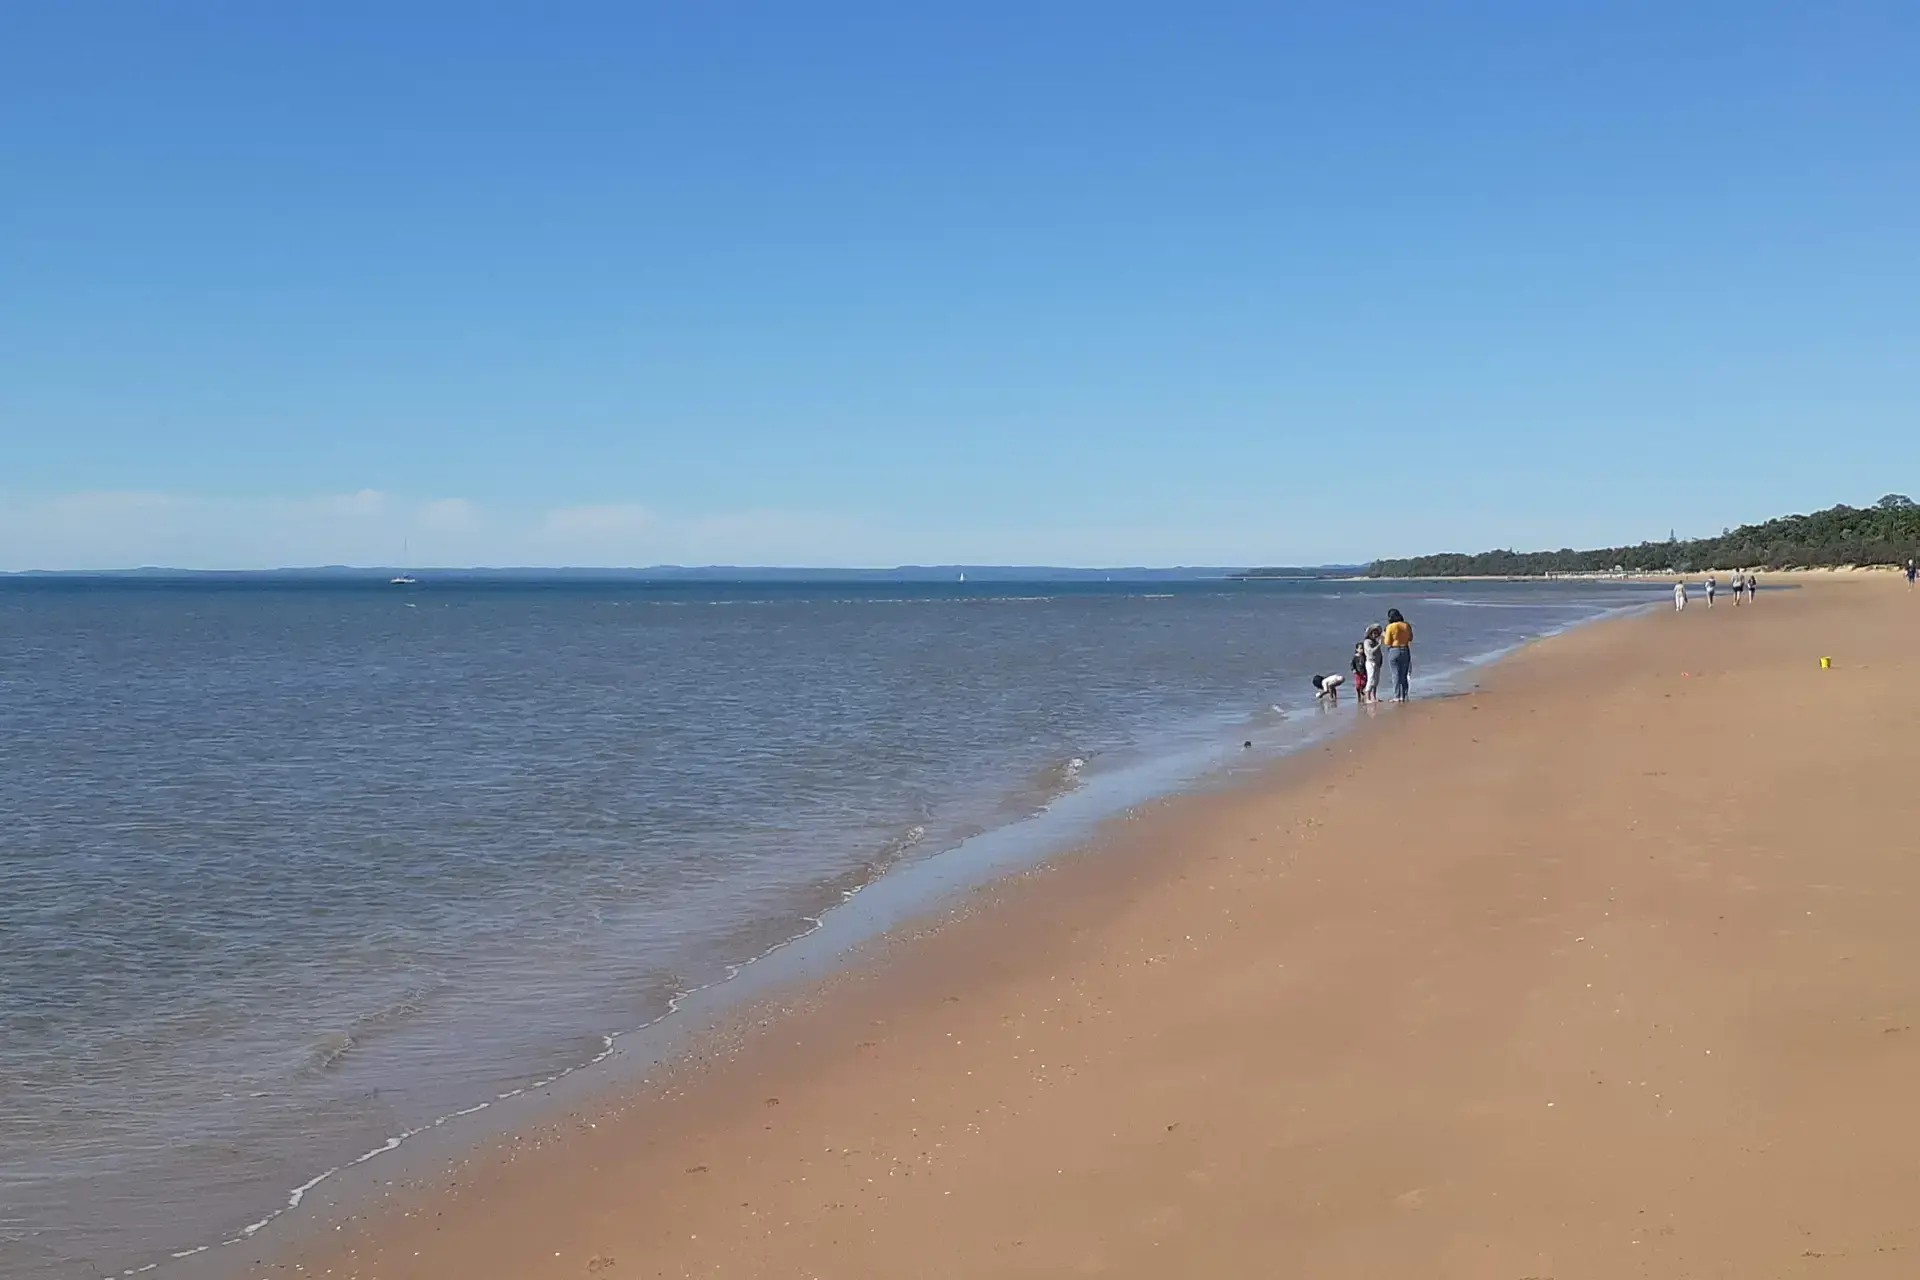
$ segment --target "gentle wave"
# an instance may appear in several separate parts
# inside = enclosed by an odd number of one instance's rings
[[[1590,610],[1592,606],[1578,602],[1562,602],[1520,603],[1478,600],[1467,600],[1444,597],[1422,597],[1419,604],[1452,608],[1475,609],[1517,609],[1534,610],[1547,609]]]
[[[345,1029],[323,1036],[313,1052],[312,1063],[315,1070],[325,1071],[334,1069],[353,1051],[366,1045],[384,1030],[392,1028],[421,1013],[433,994],[432,989],[421,987],[356,1018]]]
[[[599,1051],[565,1068],[471,1105],[442,1114],[427,1122],[394,1132],[355,1158],[326,1169],[291,1189],[279,1207],[246,1225],[234,1236],[168,1253],[168,1260],[184,1260],[216,1249],[243,1244],[288,1213],[299,1208],[309,1194],[333,1178],[401,1148],[406,1142],[497,1106],[553,1086],[612,1057],[620,1039],[655,1028],[682,1010],[688,1000],[734,981],[752,967],[818,932],[825,924],[825,913],[806,917],[806,927],[743,960],[728,965],[723,976],[710,982],[682,987],[669,996],[665,1009],[654,1017],[630,1027],[601,1034]],[[855,884],[839,889],[839,901],[850,901],[883,873],[885,867],[876,867]],[[116,1280],[152,1272],[162,1264],[156,1261],[126,1269],[102,1280]],[[901,852],[916,843],[925,832],[916,826],[902,839]]]

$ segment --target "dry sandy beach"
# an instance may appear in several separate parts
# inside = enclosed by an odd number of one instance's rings
[[[284,1244],[251,1273],[484,1280],[608,1277],[1412,1277],[1912,1277],[1920,1272],[1920,866],[1915,854],[1920,664],[1906,643],[1920,604],[1896,579],[1868,577],[1594,626],[1534,646],[1490,671],[1480,693],[1390,709],[1248,790],[1151,806],[1085,854],[978,895],[969,908],[775,1016],[751,1017],[662,1082],[508,1141],[359,1218]]]

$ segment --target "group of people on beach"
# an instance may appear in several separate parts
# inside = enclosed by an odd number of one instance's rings
[[[1412,629],[1398,608],[1387,610],[1385,623],[1371,623],[1355,647],[1350,663],[1356,696],[1362,704],[1378,702],[1380,685],[1387,672],[1392,674],[1394,702],[1404,702],[1408,699],[1412,666]],[[1324,702],[1337,704],[1340,687],[1347,681],[1344,673],[1314,675],[1311,682],[1317,696]]]
[[[1743,600],[1752,601],[1757,590],[1757,580],[1752,573],[1737,572],[1732,575],[1730,586],[1735,604],[1740,605]],[[1713,607],[1718,591],[1717,577],[1709,574],[1702,586],[1708,609]],[[1687,585],[1683,580],[1674,585],[1675,612],[1684,611],[1688,597]]]

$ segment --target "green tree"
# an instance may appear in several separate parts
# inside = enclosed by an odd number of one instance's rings
[[[1843,504],[1811,514],[1796,514],[1724,531],[1717,537],[1681,541],[1671,531],[1666,541],[1584,551],[1515,552],[1509,549],[1472,554],[1457,553],[1378,561],[1369,568],[1374,576],[1438,577],[1459,576],[1532,576],[1549,573],[1596,573],[1619,568],[1629,572],[1667,571],[1689,566],[1771,569],[1867,564],[1899,564],[1909,557],[1920,557],[1920,506],[1902,494],[1890,493],[1865,510]]]

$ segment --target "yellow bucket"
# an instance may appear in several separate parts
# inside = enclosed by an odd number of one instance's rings
[[[1832,665],[1832,658],[1824,655],[1820,660],[1820,665],[1822,670],[1831,669]]]

